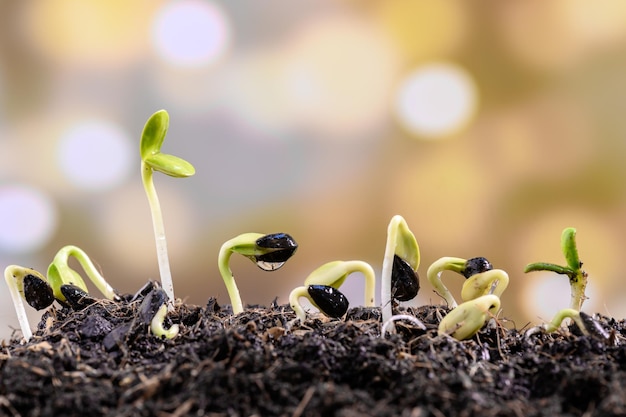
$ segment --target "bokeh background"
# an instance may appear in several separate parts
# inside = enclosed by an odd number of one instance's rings
[[[286,303],[289,291],[321,264],[335,259],[368,261],[380,274],[388,220],[396,213],[405,217],[420,243],[422,290],[415,304],[441,302],[425,279],[427,265],[442,256],[485,257],[510,273],[511,285],[503,297],[503,314],[519,327],[547,319],[570,302],[567,278],[552,274],[523,274],[525,264],[536,261],[563,263],[559,237],[564,227],[577,227],[580,255],[591,278],[584,310],[624,318],[626,308],[621,261],[626,240],[626,4],[621,0],[588,2],[580,0],[484,2],[385,0],[225,1],[191,0],[53,0],[13,2],[0,0],[0,265],[19,264],[45,271],[59,247],[72,243],[86,250],[115,288],[131,294],[158,272],[149,208],[140,180],[138,146],[141,130],[148,116],[162,107],[170,112],[171,126],[162,151],[183,157],[195,165],[198,174],[184,180],[155,175],[165,221],[176,294],[188,302],[202,305],[213,295],[222,303],[229,302],[215,262],[221,243],[243,232],[288,232],[300,243],[297,254],[281,269],[267,274],[243,257],[232,257],[232,266],[245,303]],[[17,322],[4,281],[1,290],[0,338],[8,338]],[[362,303],[363,280],[357,274],[343,287],[354,305]],[[461,278],[452,274],[443,278],[454,292],[460,290]],[[33,326],[40,314],[31,310]]]

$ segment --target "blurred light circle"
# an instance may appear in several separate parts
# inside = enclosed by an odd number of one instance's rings
[[[544,322],[551,321],[554,315],[559,311],[570,306],[570,287],[568,277],[550,272],[532,272],[533,276],[526,277],[528,280],[520,294],[525,314],[531,319],[540,320]],[[591,278],[588,282],[585,293],[589,299],[585,300],[582,310],[591,313],[598,312],[602,305],[599,299],[600,295],[595,283]]]
[[[40,191],[26,186],[7,185],[0,187],[0,250],[12,253],[20,253],[33,251],[38,249],[47,243],[57,228],[58,220],[56,208],[50,198]]]
[[[389,114],[389,104],[400,64],[400,58],[397,50],[385,32],[370,22],[352,17],[337,16],[314,19],[294,34],[284,56],[285,60],[278,91],[283,92],[292,110],[293,118],[299,121],[305,129],[310,129],[334,140],[353,138],[376,129],[386,122]]]
[[[88,121],[75,125],[62,134],[58,148],[57,159],[60,169],[67,179],[79,188],[89,190],[100,190],[109,189],[121,183],[127,176],[130,171],[133,153],[128,136],[122,129],[111,123],[100,121]]]
[[[132,64],[145,55],[148,33],[153,12],[160,2],[152,0],[94,0],[90,1],[74,0],[56,0],[52,1],[19,3],[22,10],[21,20],[18,26],[24,39],[38,52],[44,57],[61,65],[88,65],[101,69]]]
[[[169,3],[161,9],[154,21],[152,33],[153,44],[158,54],[166,61],[174,66],[189,67],[204,66],[216,61],[223,53],[228,46],[230,35],[229,24],[223,11],[214,4],[206,1],[187,0]]]
[[[437,138],[452,134],[466,126],[476,111],[478,99],[476,86],[473,80],[467,72],[458,66],[447,64],[430,64],[416,70],[405,79],[399,88],[396,103],[396,112],[400,122],[412,133],[428,138]]]

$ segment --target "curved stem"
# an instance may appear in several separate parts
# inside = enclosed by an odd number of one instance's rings
[[[310,297],[307,290],[307,286],[300,286],[302,287],[297,287],[293,290],[291,292],[289,296],[290,305],[295,312],[297,316],[303,324],[306,319],[306,313],[302,307],[299,301],[299,297],[304,297],[310,300]]]
[[[563,321],[567,318],[571,318],[577,325],[583,334],[587,336],[589,333],[585,325],[580,316],[580,312],[578,310],[571,308],[561,310],[556,313],[551,322],[544,325],[545,332],[553,332],[559,329]]]
[[[365,281],[364,306],[368,307],[373,307],[375,304],[375,273],[372,267],[368,263],[361,261],[345,261],[345,268],[352,271],[356,271],[360,272],[364,275]]]
[[[19,291],[17,281],[21,277],[23,280],[25,268],[15,265],[10,265],[5,270],[5,277],[15,309],[18,320],[24,339],[28,342],[32,335],[32,333],[24,305],[22,296]]]
[[[509,284],[509,277],[507,273],[499,268],[491,270],[476,274],[466,280],[463,285],[461,295],[463,301],[468,301],[490,293],[500,297]]]
[[[55,257],[55,264],[58,258],[64,266],[65,265],[68,269],[67,262],[69,256],[74,256],[83,268],[86,274],[98,289],[107,299],[112,300],[119,299],[115,291],[99,272],[87,254],[81,249],[75,246],[69,245],[60,250]],[[60,267],[58,263],[57,265],[58,269]]]
[[[427,278],[434,288],[435,292],[442,297],[450,308],[456,308],[458,305],[455,299],[446,286],[442,283],[441,276],[444,270],[451,270],[460,273],[464,270],[467,262],[465,259],[453,257],[442,257],[431,264],[427,271]]]
[[[395,321],[402,320],[406,320],[417,326],[419,328],[423,330],[427,329],[423,322],[415,317],[407,314],[400,314],[398,315],[394,315],[384,322],[381,329],[381,336],[384,337],[388,331],[389,326],[393,324]]]
[[[234,240],[233,238],[222,245],[218,257],[218,267],[228,292],[231,303],[233,314],[238,314],[243,312],[243,306],[239,291],[232,272],[229,265],[230,258],[232,254],[231,248]]]
[[[178,334],[179,330],[179,324],[173,324],[169,329],[165,329],[163,325],[167,312],[167,307],[164,303],[157,311],[151,322],[150,328],[152,333],[156,336],[161,338],[164,337],[168,339],[172,339]]]
[[[168,309],[173,310],[174,294],[172,278],[169,264],[164,225],[159,200],[153,182],[153,170],[142,160],[141,166],[142,180],[150,206],[154,231],[159,269],[162,287],[169,298]]]

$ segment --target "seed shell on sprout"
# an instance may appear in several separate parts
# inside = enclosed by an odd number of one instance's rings
[[[337,318],[341,317],[348,311],[349,303],[347,299],[340,291],[333,287],[324,285],[309,285],[307,288],[309,295],[319,309],[325,314],[330,317]]]
[[[392,279],[392,297],[400,301],[408,301],[416,297],[420,289],[419,276],[408,263],[397,255],[394,255],[391,281]]]
[[[29,305],[37,310],[41,310],[50,306],[54,301],[53,291],[47,282],[36,276],[31,274],[24,275],[23,282],[24,298]]]
[[[143,324],[150,324],[160,307],[168,301],[168,297],[163,288],[159,287],[156,287],[145,296],[139,308],[139,316]]]
[[[298,247],[298,245],[290,235],[285,233],[278,233],[274,234],[268,234],[256,240],[256,245],[261,248],[274,250],[267,253],[255,256],[257,264],[260,268],[268,270],[274,270],[279,268],[294,254]],[[267,267],[263,266],[268,263]]]
[[[586,313],[581,311],[579,314],[582,321],[585,326],[586,330],[594,337],[605,340],[609,339],[609,335],[603,327],[590,315]]]
[[[63,295],[66,299],[66,303],[74,310],[81,310],[94,303],[98,300],[92,297],[85,291],[79,287],[71,284],[65,284],[60,286],[60,290]]]
[[[484,257],[475,257],[467,260],[466,264],[466,268],[462,272],[466,279],[476,274],[488,271],[493,269],[493,265]]]

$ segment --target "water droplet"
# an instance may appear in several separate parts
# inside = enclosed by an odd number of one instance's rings
[[[255,264],[261,269],[265,271],[273,271],[278,269],[282,267],[285,263],[286,262],[266,262],[268,261],[259,260],[260,257],[256,257]]]

